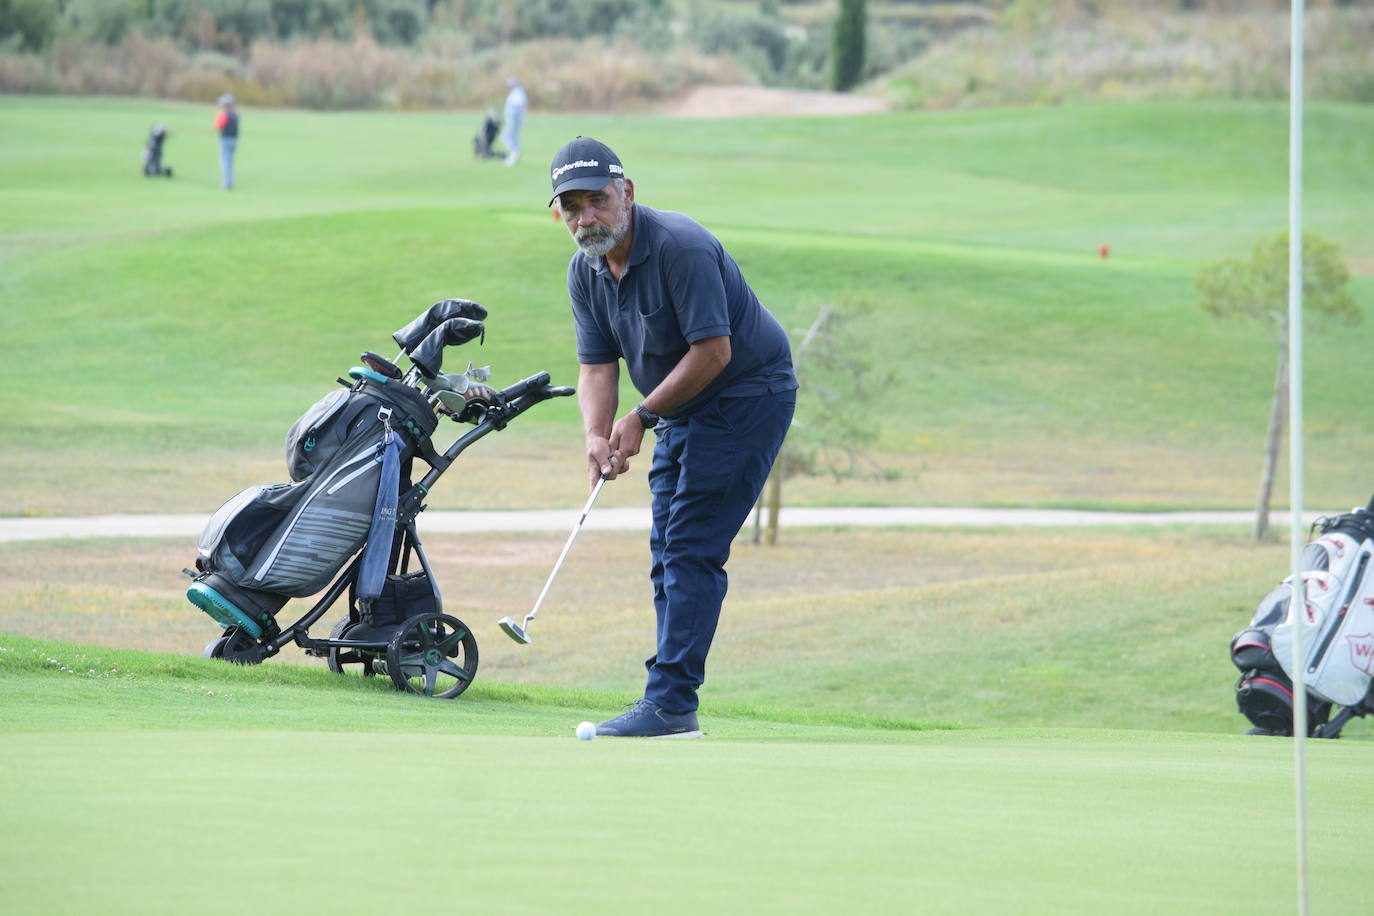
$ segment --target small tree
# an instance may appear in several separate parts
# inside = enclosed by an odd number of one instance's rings
[[[1249,259],[1231,258],[1200,268],[1195,282],[1203,297],[1200,307],[1217,317],[1246,317],[1275,324],[1277,335],[1277,364],[1272,403],[1265,443],[1265,457],[1258,495],[1254,533],[1257,541],[1268,537],[1268,516],[1282,438],[1287,418],[1288,386],[1289,317],[1287,308],[1289,239],[1286,232],[1259,241]],[[1310,233],[1303,233],[1303,312],[1325,322],[1357,323],[1362,315],[1347,288],[1348,274],[1337,245]]]
[[[822,309],[793,352],[794,369],[801,385],[796,416],[775,464],[756,514],[754,541],[759,542],[763,503],[770,505],[768,544],[776,544],[784,481],[792,476],[829,474],[837,479],[865,476],[892,477],[896,473],[882,467],[867,454],[867,448],[877,440],[878,432],[866,407],[879,393],[894,388],[895,372],[876,371],[849,323],[867,311],[865,306],[853,306],[842,310],[826,305]]]
[[[864,64],[866,11],[865,0],[839,0],[839,12],[832,31],[832,85],[836,92],[847,92],[861,81]]]

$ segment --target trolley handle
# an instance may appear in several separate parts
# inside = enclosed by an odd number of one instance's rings
[[[508,402],[529,393],[533,389],[547,387],[550,381],[550,374],[546,371],[542,371],[512,385],[500,391],[500,395],[503,400]]]

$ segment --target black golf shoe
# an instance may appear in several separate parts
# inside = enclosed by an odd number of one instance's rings
[[[620,715],[596,726],[596,737],[692,738],[703,737],[699,728],[695,711],[679,714],[670,713],[646,698],[641,698]]]

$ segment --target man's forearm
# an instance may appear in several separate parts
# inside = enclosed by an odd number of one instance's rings
[[[663,380],[642,402],[647,410],[656,414],[670,413],[674,409],[689,401],[707,387],[729,364],[731,356],[730,338],[725,336],[702,339],[692,344],[688,351],[673,369]]]
[[[617,364],[581,365],[579,370],[578,401],[584,424],[584,432],[589,437],[595,436],[603,438],[609,437],[615,418],[618,402],[619,369]]]

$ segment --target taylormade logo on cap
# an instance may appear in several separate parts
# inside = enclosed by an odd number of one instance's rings
[[[551,176],[555,183],[561,175],[571,169],[578,168],[594,168],[600,165],[599,160],[577,160],[579,161],[568,163],[554,169]],[[619,164],[607,164],[607,171],[613,176],[623,176],[623,169]]]
[[[600,190],[612,179],[624,177],[624,170],[616,154],[604,144],[594,139],[579,136],[564,146],[553,158],[551,166],[552,195],[550,205],[564,192],[575,190]]]
[[[576,168],[596,167],[600,164],[598,160],[578,160],[578,161],[566,164],[554,169],[552,173],[552,178],[555,182],[562,174],[571,169]]]

